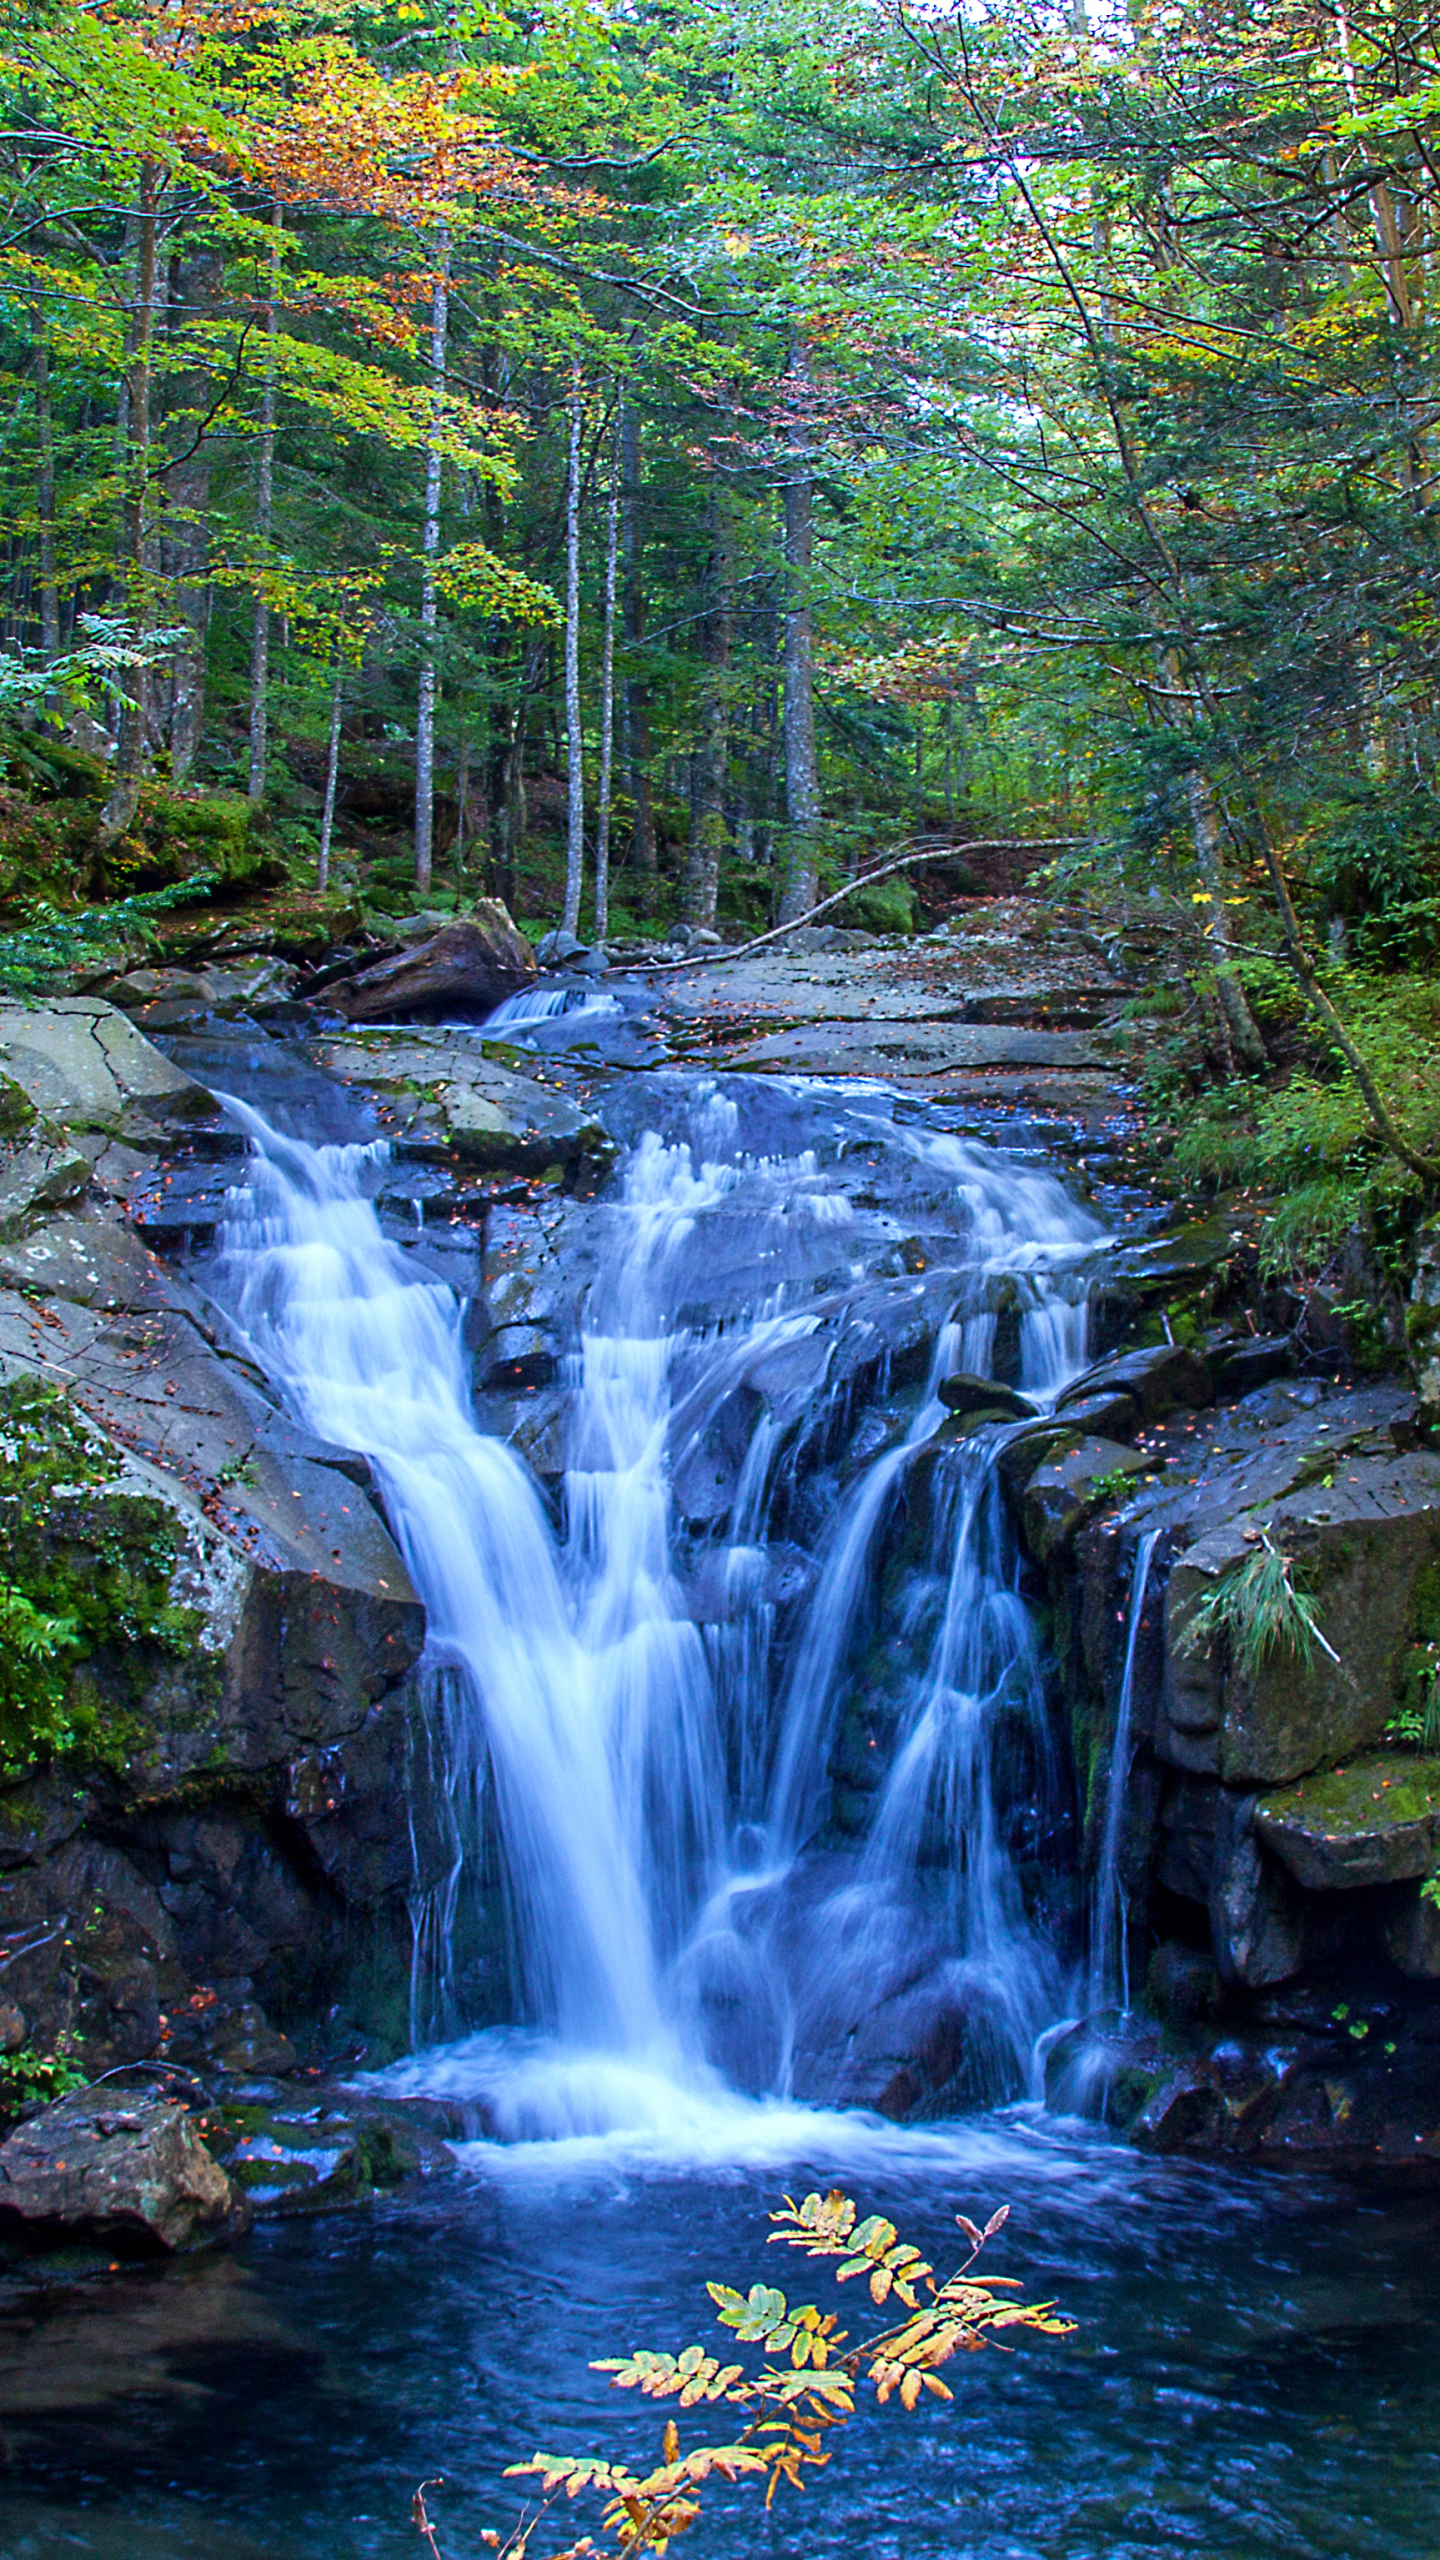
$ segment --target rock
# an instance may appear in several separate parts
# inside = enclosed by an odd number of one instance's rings
[[[12,2053],[20,2050],[28,2041],[29,2027],[24,2011],[12,2001],[0,1999],[0,2053]]]
[[[1063,1413],[1075,1402],[1100,1390],[1124,1390],[1134,1397],[1146,1422],[1157,1422],[1178,1407],[1200,1408],[1212,1402],[1212,1385],[1207,1365],[1197,1354],[1178,1345],[1163,1345],[1124,1354],[1099,1364],[1073,1381],[1058,1399],[1057,1413]]]
[[[1140,2150],[1162,2155],[1193,2148],[1213,2149],[1218,2141],[1223,2113],[1219,2096],[1200,2065],[1186,2065],[1173,2073],[1154,2091],[1130,2128],[1129,2139]]]
[[[168,1062],[118,1009],[98,998],[57,999],[29,1008],[0,1001],[0,1064],[38,1113],[71,1131],[92,1130],[153,1145],[159,1135],[215,1111],[211,1095]]]
[[[495,1061],[477,1039],[441,1028],[416,1028],[391,1034],[365,1031],[316,1043],[316,1061],[325,1071],[376,1095],[398,1153],[425,1161],[543,1176],[584,1173],[592,1180],[613,1160],[614,1147],[599,1124],[562,1094]]]
[[[404,2102],[363,2099],[352,2090],[330,2086],[311,2093],[262,2083],[222,2099],[211,2138],[235,2188],[258,2217],[289,2216],[350,2207],[368,2200],[376,2189],[393,2188],[410,2178],[453,2172],[454,2158],[448,2147]]]
[[[134,2094],[112,2087],[91,2087],[48,2107],[9,2135],[0,2148],[0,2225],[16,2228],[32,2246],[82,2238],[123,2249],[173,2253],[234,2236],[248,2220],[246,2209],[185,2108],[149,2090]]]
[[[1121,1498],[1126,1485],[1150,1471],[1153,1462],[1140,1453],[1105,1439],[1088,1438],[1043,1463],[1029,1478],[1022,1499],[1022,1525],[1027,1548],[1037,1562],[1044,1564],[1070,1544],[1079,1528],[1103,1502]]]
[[[81,1200],[90,1183],[91,1171],[89,1157],[58,1131],[52,1139],[0,1152],[0,1238],[7,1241],[23,1236],[39,1218]]]
[[[601,976],[609,972],[610,962],[606,952],[601,946],[593,946],[577,953],[565,964],[577,974],[592,978]]]
[[[1255,1832],[1255,1796],[1236,1796],[1225,1790],[1219,1799],[1209,1899],[1211,1938],[1221,1982],[1256,1987],[1284,1981],[1302,1969],[1307,1959],[1305,1906],[1296,1885],[1275,1861],[1267,1857]]]
[[[1376,1746],[1396,1708],[1423,1577],[1440,1562],[1440,1457],[1426,1450],[1382,1459],[1332,1444],[1307,1464],[1325,1471],[1274,1501],[1238,1512],[1192,1544],[1172,1568],[1166,1600],[1168,1717],[1181,1732],[1218,1734],[1218,1772],[1232,1785],[1276,1786]],[[1318,1647],[1308,1661],[1287,1646],[1278,1647],[1253,1671],[1243,1671],[1214,1640],[1199,1652],[1188,1645],[1188,1625],[1221,1576],[1241,1567],[1263,1520],[1277,1548],[1292,1557],[1337,1661]]]
[[[541,940],[536,950],[536,959],[541,966],[558,966],[580,955],[587,949],[578,936],[563,927],[551,929]]]
[[[1419,1981],[1440,1981],[1440,1906],[1423,1896],[1418,1887],[1411,1887],[1384,1926],[1383,1944],[1394,1965],[1407,1979]]]
[[[1124,1388],[1098,1390],[1078,1396],[1065,1407],[1067,1425],[1089,1437],[1124,1443],[1134,1438],[1141,1419],[1139,1401]]]
[[[1207,1953],[1172,1940],[1164,1942],[1151,1955],[1146,1974],[1146,1993],[1151,2006],[1160,2019],[1180,2025],[1190,2025],[1210,2014],[1219,2000],[1220,1986],[1215,1966]]]
[[[1025,1488],[1037,1470],[1078,1445],[1084,1434],[1067,1416],[1042,1419],[1013,1433],[999,1451],[996,1463],[999,1476],[1007,1493],[1017,1506],[1021,1504]]]
[[[1039,1410],[1031,1399],[991,1379],[957,1371],[941,1380],[936,1390],[938,1400],[957,1416],[984,1410],[987,1418],[995,1416],[1016,1420],[1037,1419]]]
[[[443,1016],[481,1021],[508,996],[531,984],[536,974],[535,955],[498,900],[479,900],[471,914],[457,918],[427,939],[364,971],[331,990],[330,1001],[353,1022],[381,1022]]]
[[[1207,1343],[1206,1356],[1216,1399],[1238,1400],[1278,1378],[1292,1374],[1296,1366],[1293,1342],[1288,1335],[1272,1337],[1227,1336],[1214,1343]]]
[[[1308,1777],[1290,1789],[1260,1798],[1255,1817],[1257,1832],[1300,1884],[1314,1890],[1350,1889],[1429,1876],[1440,1852],[1440,1760],[1408,1760],[1391,1755],[1361,1759],[1344,1767]]]

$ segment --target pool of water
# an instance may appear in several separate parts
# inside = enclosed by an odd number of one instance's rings
[[[661,2412],[609,2389],[588,2360],[643,2344],[719,2343],[704,2279],[782,2283],[793,2298],[823,2298],[830,2278],[765,2247],[766,2213],[782,2194],[837,2181],[946,2264],[960,2255],[952,2216],[1013,2206],[993,2263],[1074,2316],[1076,2334],[956,2361],[953,2404],[878,2410],[867,2396],[830,2468],[766,2517],[755,2494],[721,2489],[685,2549],[727,2560],[758,2552],[893,2560],[1138,2560],[1177,2552],[1227,2560],[1431,2560],[1440,2549],[1440,2385],[1436,2276],[1440,2197],[1360,2195],[1322,2183],[1149,2162],[1026,2110],[925,2135],[819,2125],[809,2155],[702,2168],[638,2158],[604,2140],[555,2153],[472,2151],[460,2176],[362,2212],[260,2229],[241,2250],[54,2292],[0,2295],[0,2552],[6,2560],[375,2560],[418,2551],[408,2506],[417,2481],[444,2475],[430,2502],[444,2560],[474,2560],[483,2527],[509,2528],[519,2504],[503,2465],[536,2451],[606,2450],[641,2464],[658,2449]],[[859,2320],[855,2287],[838,2299]]]

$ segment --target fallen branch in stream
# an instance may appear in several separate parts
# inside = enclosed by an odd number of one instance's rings
[[[696,956],[669,962],[634,964],[647,976],[733,963],[817,920],[863,890],[904,869],[970,855],[1002,852],[1051,852],[1073,848],[1086,839],[1067,837],[1048,839],[992,839],[948,846],[914,849],[864,873],[802,914],[734,948],[707,948]]]

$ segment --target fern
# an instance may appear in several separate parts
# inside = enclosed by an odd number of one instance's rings
[[[36,991],[71,969],[109,956],[120,957],[133,944],[156,942],[155,919],[181,905],[203,900],[219,883],[219,875],[211,872],[156,890],[138,893],[117,901],[75,910],[61,910],[48,901],[35,901],[22,925],[0,934],[0,983],[22,994]]]

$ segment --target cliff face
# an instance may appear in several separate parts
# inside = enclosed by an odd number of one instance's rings
[[[211,1309],[146,1246],[125,1213],[177,1149],[224,1187],[240,1147],[207,1093],[103,1001],[0,1009],[6,1142],[0,1154],[0,1576],[66,1617],[71,1634],[28,1704],[19,1699],[4,1730],[0,1816],[0,2032],[7,2047],[69,2052],[90,2073],[157,2051],[266,2066],[286,2056],[276,2020],[311,2019],[340,2000],[360,2026],[402,2032],[412,1898],[447,1872],[454,1852],[443,1789],[431,1781],[416,1672],[425,1618],[357,1455],[317,1444],[281,1413],[263,1379]],[[46,1715],[60,1719],[63,1757],[32,1749]]]
[[[1440,1860],[1440,1773],[1420,1749],[1440,1636],[1440,1456],[1421,1440],[1414,1395],[1393,1384],[1346,1390],[1284,1374],[1217,1405],[1203,1358],[1181,1401],[1146,1426],[1135,1414],[1123,1448],[1090,1442],[1050,1449],[1021,1498],[1029,1545],[1044,1575],[1082,1794],[1086,1875],[1098,1885],[1108,1812],[1117,1809],[1118,1886],[1129,1912],[1133,1988],[1151,2026],[1102,2019],[1055,2054],[1050,2085],[1060,2101],[1100,2104],[1154,2147],[1224,2147],[1273,2156],[1316,2149],[1358,2158],[1431,2156],[1440,2098],[1440,1917],[1422,1890]],[[1268,1641],[1256,1609],[1256,1564],[1283,1571],[1315,1633],[1284,1602]]]

